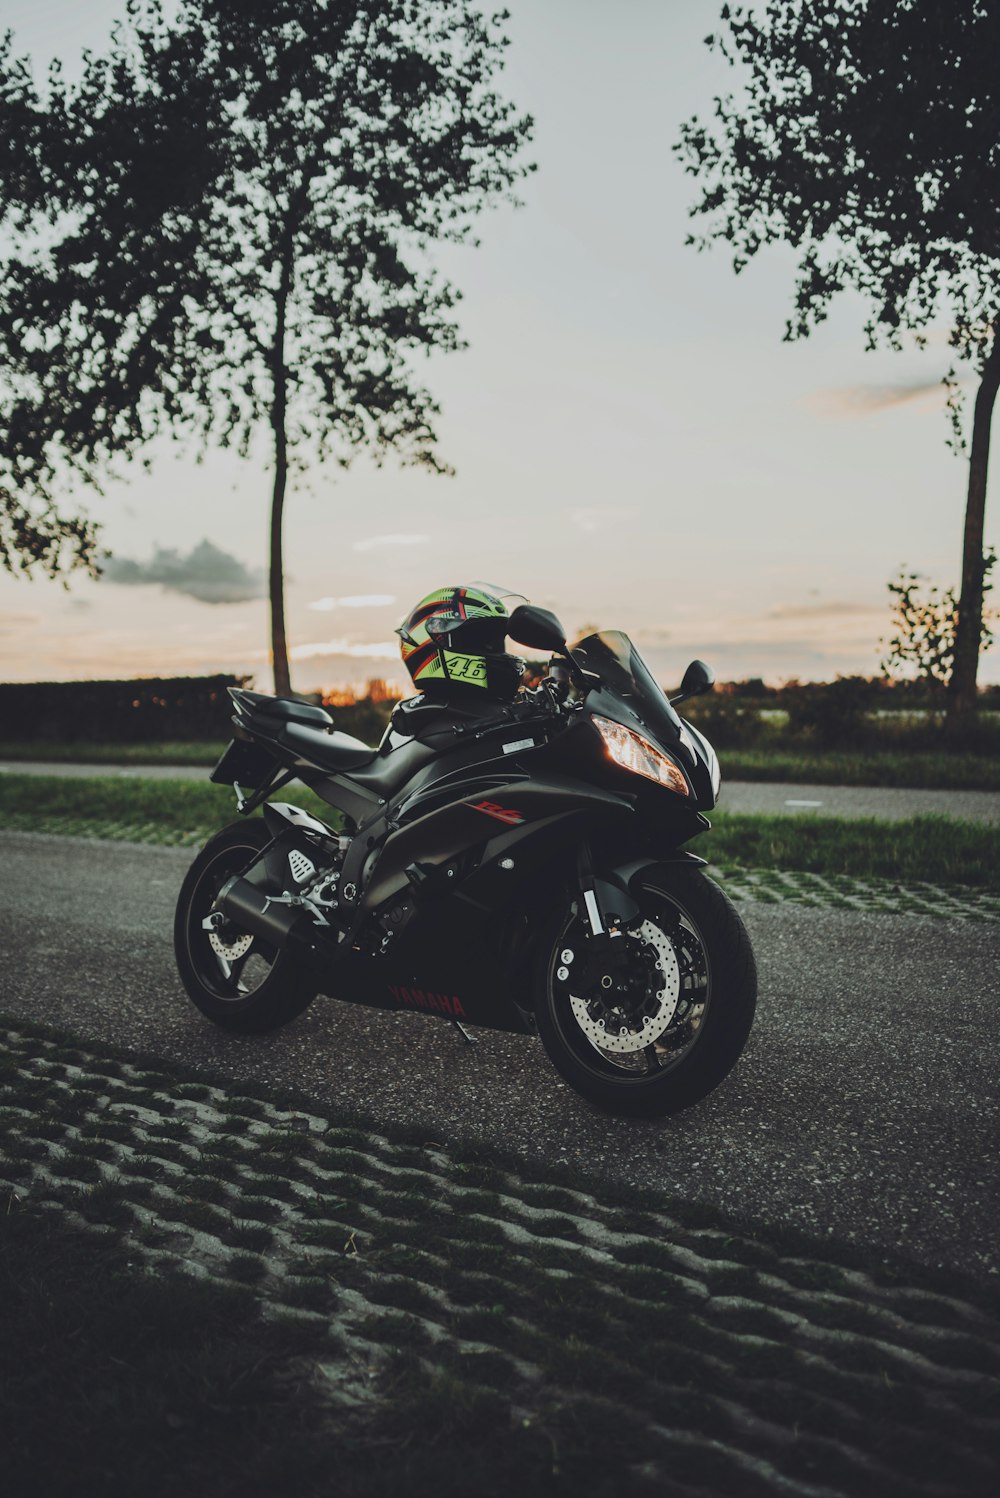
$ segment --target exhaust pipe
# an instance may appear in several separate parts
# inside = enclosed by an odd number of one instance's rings
[[[295,927],[301,924],[310,925],[305,919],[302,908],[274,900],[263,891],[238,874],[223,885],[215,902],[215,909],[244,930],[267,941],[283,950],[289,945]]]

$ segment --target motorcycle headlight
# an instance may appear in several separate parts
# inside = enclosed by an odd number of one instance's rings
[[[612,759],[625,769],[644,776],[682,795],[688,796],[691,792],[686,779],[678,765],[641,734],[615,721],[594,714],[592,720],[599,732]]]

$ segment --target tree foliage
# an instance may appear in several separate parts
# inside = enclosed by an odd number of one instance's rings
[[[907,335],[922,343],[929,324],[943,318],[957,360],[969,362],[981,377],[974,420],[955,670],[956,709],[966,714],[974,708],[982,594],[983,525],[990,419],[1000,376],[1000,197],[994,189],[1000,167],[1000,9],[988,0],[832,0],[820,7],[805,0],[772,0],[757,13],[726,5],[722,12],[723,30],[707,42],[741,72],[740,92],[716,100],[711,121],[691,120],[682,128],[677,154],[703,187],[691,211],[705,226],[688,241],[701,249],[721,239],[731,245],[737,273],[766,245],[782,242],[797,251],[793,309],[784,332],[788,340],[808,335],[826,316],[833,297],[846,290],[857,293],[868,303],[867,345],[901,348]]]
[[[27,575],[38,569],[52,578],[80,566],[93,573],[96,569],[97,539],[95,527],[85,516],[60,514],[53,504],[32,502],[0,484],[0,562],[9,573]]]
[[[10,34],[0,37],[0,245],[16,243],[27,262],[40,255],[39,238],[52,211],[46,197],[42,163],[47,141],[47,123],[26,60],[14,57]],[[53,576],[78,564],[94,569],[95,530],[84,517],[63,513],[50,485],[26,483],[17,433],[0,436],[0,562],[10,573],[30,573],[37,568]],[[0,348],[7,356],[0,359],[0,417],[6,418],[16,400],[17,382],[38,394],[29,332],[18,320],[8,299],[9,285],[4,271],[0,273]]]
[[[42,98],[9,47],[3,58],[3,123],[14,127],[2,163],[14,248],[3,260],[0,347],[6,371],[0,404],[0,476],[12,490],[50,506],[68,476],[95,488],[163,433],[247,453],[263,428],[273,439],[272,596],[284,654],[279,527],[288,471],[325,461],[347,466],[361,450],[442,471],[433,424],[438,405],[416,371],[414,356],[460,347],[455,290],[433,267],[433,244],[468,239],[479,210],[507,197],[527,170],[520,157],[532,125],[493,86],[506,44],[503,13],[487,18],[465,0],[244,0],[183,0],[168,20],[158,0],[132,0],[106,54],[87,58],[80,82],[68,85],[56,68]]]
[[[737,272],[766,244],[785,242],[798,251],[794,307],[785,332],[789,339],[806,335],[825,317],[833,296],[849,288],[859,292],[872,308],[865,332],[870,344],[901,348],[904,332],[919,330],[946,312],[956,352],[975,358],[1000,310],[1000,198],[992,188],[1000,162],[1000,81],[995,64],[1000,38],[1000,13],[990,0],[835,0],[820,7],[803,0],[770,0],[759,20],[742,8],[723,7],[724,32],[708,40],[724,58],[747,69],[742,91],[716,101],[712,124],[691,120],[682,129],[679,152],[689,171],[705,182],[691,213],[708,220],[705,232],[690,239],[700,249],[721,238],[731,243]]]
[[[938,692],[946,691],[952,676],[958,615],[958,601],[953,588],[940,589],[919,574],[903,569],[888,584],[891,606],[891,635],[881,643],[885,653],[880,667],[889,681],[914,680]],[[992,627],[993,616],[985,609],[982,622],[981,651],[986,652],[994,642]],[[996,553],[990,548],[984,562],[983,598],[992,590],[990,575],[996,561]]]

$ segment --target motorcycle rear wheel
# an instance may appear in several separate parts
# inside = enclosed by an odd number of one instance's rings
[[[284,1025],[302,1013],[316,995],[315,983],[299,959],[229,925],[214,942],[202,924],[223,884],[233,875],[241,873],[272,838],[261,818],[230,823],[211,839],[196,857],[182,884],[175,915],[174,942],[177,969],[187,994],[200,1012],[220,1028],[243,1033],[265,1033]]]
[[[757,989],[756,968],[750,941],[740,917],[723,891],[699,870],[652,865],[633,890],[644,917],[641,927],[610,944],[608,963],[589,962],[589,973],[610,969],[593,983],[580,983],[572,976],[588,950],[584,914],[570,901],[557,925],[556,939],[540,954],[536,983],[538,1029],[547,1052],[557,1070],[575,1090],[604,1111],[625,1116],[655,1118],[679,1112],[699,1102],[719,1085],[740,1058],[753,1022]],[[615,982],[632,973],[631,989],[619,999]],[[669,1019],[657,1030],[657,1002]],[[645,1005],[648,1019],[630,1008],[633,1002]],[[672,999],[657,1001],[655,993],[665,994],[673,981]],[[597,1043],[607,1033],[609,1044]]]

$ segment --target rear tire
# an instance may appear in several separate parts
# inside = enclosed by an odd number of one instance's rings
[[[585,1031],[603,1022],[591,1020],[588,1001],[594,1014],[606,1014],[599,986],[573,980],[587,949],[584,923],[568,897],[553,939],[540,953],[535,977],[536,1009],[540,1036],[556,1069],[576,1091],[603,1110],[620,1115],[652,1118],[680,1112],[704,1098],[728,1075],[744,1049],[754,1018],[757,988],[756,967],[747,931],[727,895],[698,869],[652,864],[633,888],[650,940],[627,935],[612,942],[622,977],[622,953],[634,952],[639,975],[632,991],[638,997],[662,982],[664,994],[669,986],[656,965],[657,953],[665,953],[663,972],[677,972],[678,1004],[665,1028],[632,1051],[600,1047]],[[607,1030],[617,1048],[632,1043],[627,1024],[619,1033],[617,1011]],[[568,978],[563,957],[568,950],[576,960]],[[649,1031],[655,1030],[655,1018],[648,1019]],[[656,998],[646,1005],[655,1012]],[[626,940],[632,949],[617,946]]]
[[[175,915],[174,944],[178,972],[188,996],[204,1016],[223,1029],[245,1033],[266,1033],[291,1021],[304,1011],[316,994],[315,982],[299,958],[244,933],[232,924],[222,930],[221,955],[202,926],[222,885],[234,874],[242,872],[272,839],[262,819],[232,822],[213,837],[197,855],[182,884]]]

